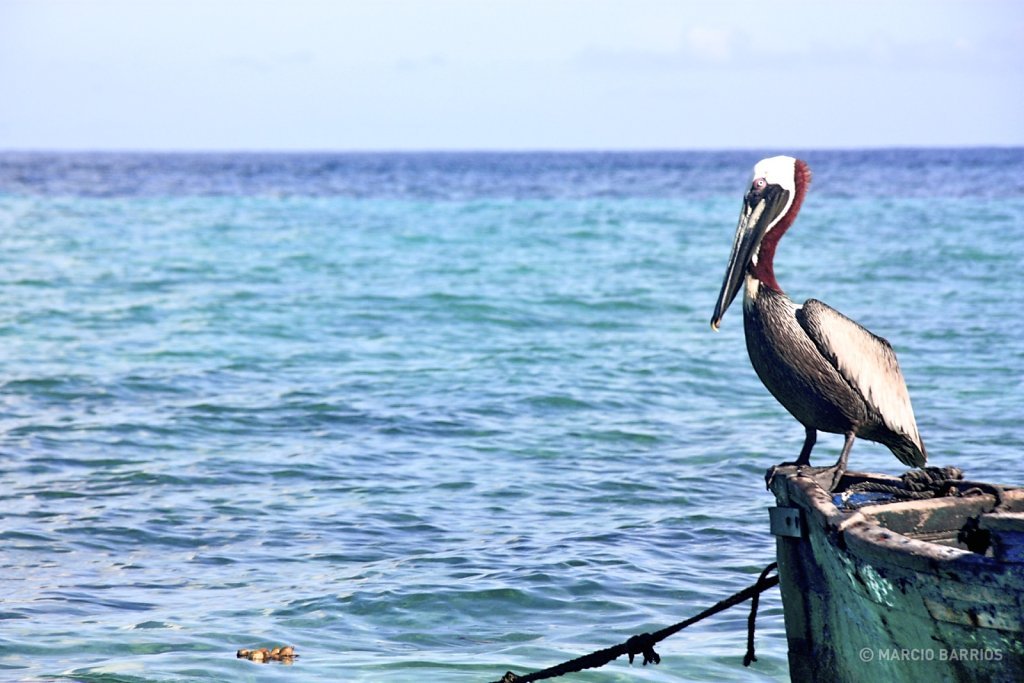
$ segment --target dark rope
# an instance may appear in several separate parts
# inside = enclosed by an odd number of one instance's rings
[[[852,485],[843,492],[847,495],[858,493],[884,493],[892,496],[898,500],[923,500],[952,495],[961,495],[957,486],[964,476],[962,470],[954,466],[947,467],[930,467],[906,472],[900,476],[900,485],[891,485],[868,481]],[[848,507],[857,508],[872,504],[848,505]]]
[[[598,668],[626,654],[631,664],[636,655],[643,655],[643,664],[658,664],[661,659],[654,649],[654,645],[691,625],[750,599],[752,603],[751,615],[748,619],[748,650],[743,663],[749,665],[747,658],[756,662],[753,652],[753,624],[756,617],[757,601],[761,593],[779,584],[779,576],[766,577],[770,571],[777,569],[777,563],[773,562],[764,569],[756,582],[752,585],[719,602],[695,616],[655,632],[635,635],[623,643],[576,658],[546,669],[519,676],[509,671],[497,683],[525,683],[552,678],[593,668]]]
[[[910,491],[936,491],[948,483],[963,480],[964,474],[960,468],[953,466],[947,467],[929,467],[917,470],[910,470],[901,475],[901,481]]]
[[[753,594],[751,601],[751,608],[748,620],[747,652],[744,657],[743,663],[745,667],[749,667],[751,663],[757,661],[755,654],[754,642],[757,612],[759,604],[760,592]],[[777,569],[777,562],[773,562],[767,566],[762,571],[755,586],[761,585],[765,582],[770,571]]]

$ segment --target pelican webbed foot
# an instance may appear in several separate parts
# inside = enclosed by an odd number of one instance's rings
[[[829,492],[835,491],[845,473],[845,468],[840,468],[838,464],[826,467],[813,467],[793,462],[784,462],[773,466],[766,471],[765,476],[766,489],[770,490],[772,484],[776,477],[782,474],[781,470],[792,467],[794,475],[802,477],[808,477],[814,480],[820,487]]]
[[[765,475],[765,479],[766,489],[770,490],[772,483],[777,475],[780,468],[789,467],[796,467],[798,470],[809,465],[811,451],[816,442],[816,429],[812,427],[805,427],[805,441],[797,460],[791,462],[789,461],[780,463],[768,469]]]
[[[806,467],[798,468],[799,474],[811,477],[824,490],[830,494],[837,490],[846,471],[849,454],[855,439],[855,433],[851,431],[845,434],[845,442],[839,458],[835,465],[827,467]]]
[[[806,431],[806,439],[799,457],[796,462],[785,462],[774,466],[767,471],[765,476],[766,488],[770,489],[773,481],[778,474],[780,469],[786,467],[795,467],[797,476],[806,476],[812,478],[823,489],[830,493],[837,489],[846,470],[847,460],[856,435],[852,432],[845,433],[845,442],[839,458],[835,465],[827,467],[810,467],[809,462],[810,452],[816,440],[816,430],[808,427]]]
[[[845,467],[838,463],[832,466],[816,467],[804,466],[797,469],[798,476],[803,476],[813,479],[818,486],[829,493],[836,492],[845,473]]]

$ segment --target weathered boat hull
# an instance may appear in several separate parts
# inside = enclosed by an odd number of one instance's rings
[[[968,519],[982,515],[997,505],[994,494],[876,505],[857,511],[843,511],[810,478],[797,476],[795,468],[782,468],[771,485],[781,511],[792,527],[778,537],[777,551],[792,680],[879,683],[929,681],[1024,681],[1024,563],[1016,555],[1014,519],[1006,535],[992,534],[993,539],[1008,540],[1001,549],[995,541],[987,555],[957,547],[956,534]],[[1024,491],[1005,491],[1001,511],[1024,511]],[[896,483],[891,477],[849,474],[843,485],[867,479]]]

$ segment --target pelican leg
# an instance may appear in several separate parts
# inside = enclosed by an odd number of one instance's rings
[[[770,489],[778,469],[782,467],[795,466],[799,469],[809,465],[810,454],[816,442],[816,429],[805,425],[805,440],[798,458],[795,462],[785,462],[775,465],[768,469],[765,475],[766,488]]]
[[[845,442],[839,458],[835,465],[830,467],[816,468],[813,477],[821,487],[831,493],[837,488],[846,470],[849,454],[855,440],[856,435],[852,431],[845,434]]]
[[[800,454],[797,460],[794,464],[798,466],[802,466],[809,465],[809,460],[811,451],[816,442],[816,429],[808,426],[809,427],[805,427],[806,433],[805,441]]]

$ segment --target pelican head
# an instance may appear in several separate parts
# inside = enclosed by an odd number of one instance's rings
[[[745,274],[749,273],[770,286],[778,289],[772,270],[772,259],[777,241],[795,218],[809,177],[809,172],[804,162],[788,156],[777,156],[762,160],[755,165],[751,186],[745,196],[727,269],[711,321],[712,330],[717,330],[724,314],[741,287]]]

